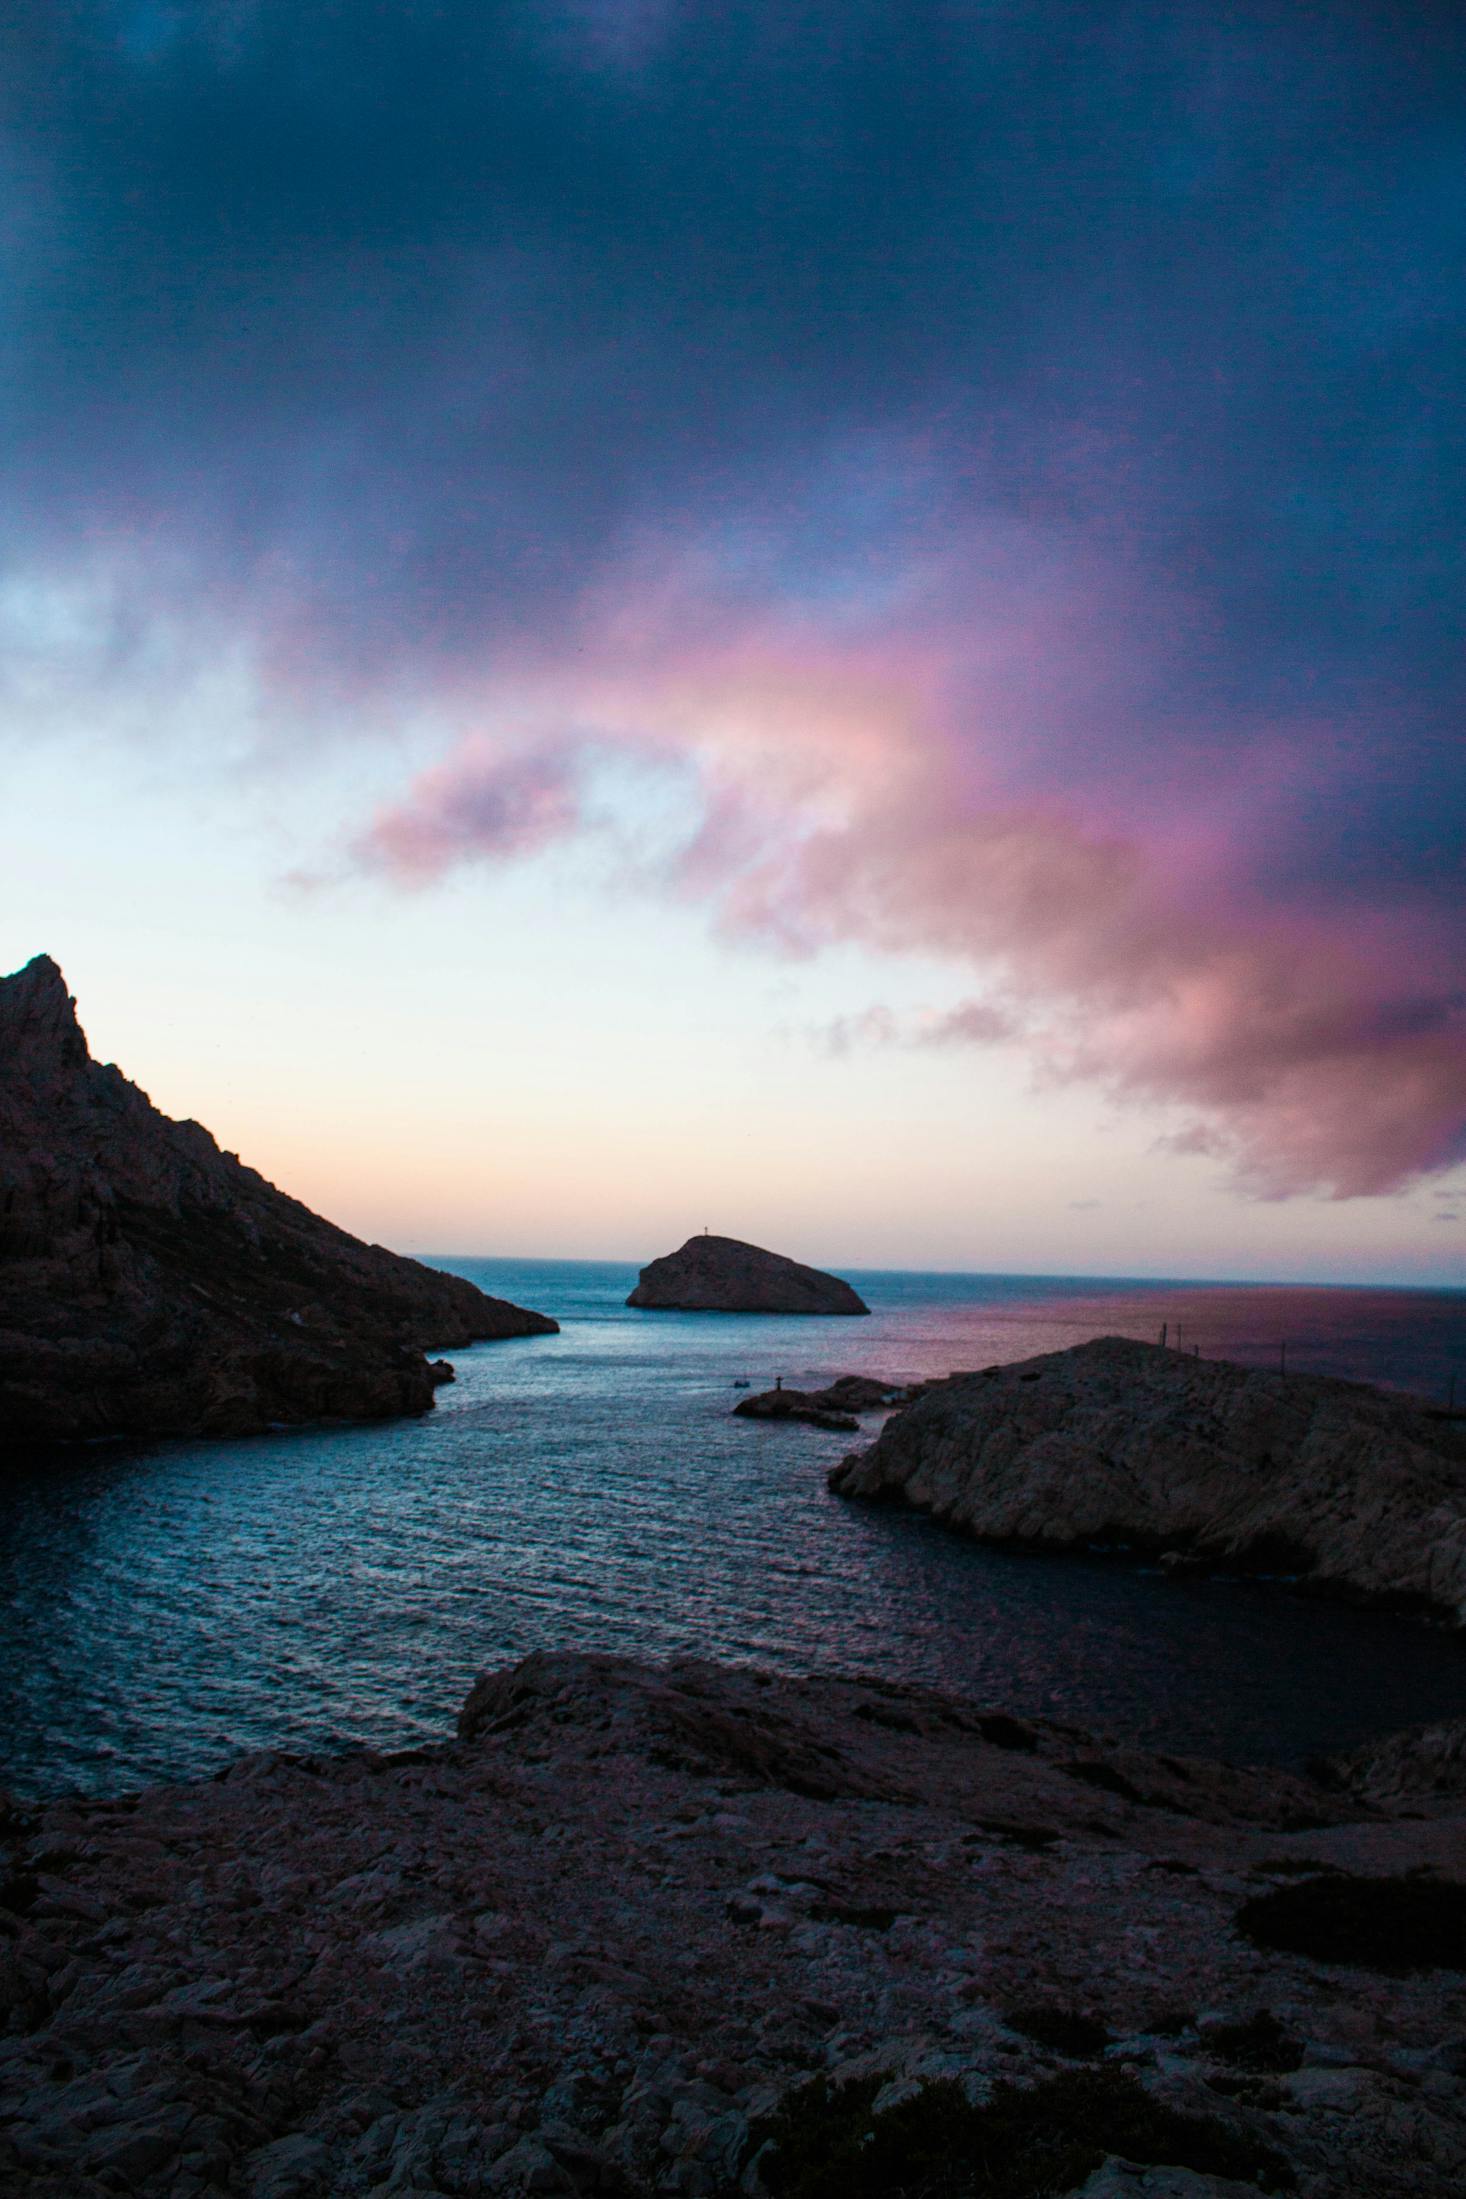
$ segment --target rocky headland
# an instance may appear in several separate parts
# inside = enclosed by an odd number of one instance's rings
[[[830,1474],[830,1487],[845,1497],[901,1500],[983,1540],[1051,1548],[1119,1544],[1159,1554],[1167,1565],[1207,1564],[1287,1575],[1309,1586],[1466,1622],[1466,1427],[1416,1400],[1344,1381],[1256,1370],[1109,1336],[1066,1350],[932,1384],[909,1408],[891,1416],[868,1449],[851,1455]]]
[[[743,1313],[821,1315],[866,1315],[870,1310],[848,1283],[776,1253],[726,1237],[705,1233],[689,1238],[678,1251],[653,1261],[641,1270],[638,1283],[626,1303],[643,1309]]]
[[[60,969],[44,955],[0,983],[0,1434],[14,1443],[44,1444],[108,1436],[237,1435],[284,1423],[421,1413],[451,1369],[427,1359],[426,1350],[556,1330],[555,1321],[481,1293],[470,1283],[351,1237],[224,1152],[199,1124],[168,1119],[116,1067],[93,1062]]]
[[[1187,2199],[1293,2188],[1306,2199],[1444,2199],[1466,2180],[1466,1811],[1458,1727],[1293,1774],[1153,1754],[907,1685],[547,1654],[478,1681],[452,1742],[402,1755],[256,1756],[203,1783],[8,1811],[0,1819],[0,2188],[17,2199],[173,2199],[582,2193],[854,2199],[1036,2199],[1052,2193]]]

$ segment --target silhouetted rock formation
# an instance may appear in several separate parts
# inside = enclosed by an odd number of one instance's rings
[[[59,968],[44,955],[0,983],[0,1435],[39,1442],[117,1435],[240,1434],[280,1423],[421,1413],[452,1370],[424,1359],[424,1347],[555,1331],[556,1322],[483,1294],[468,1282],[355,1240],[220,1150],[200,1124],[167,1119],[116,1067],[93,1062]]]
[[[854,1431],[859,1425],[856,1414],[910,1401],[916,1390],[862,1375],[843,1375],[819,1390],[809,1391],[781,1386],[748,1396],[733,1407],[735,1415],[754,1419],[803,1422],[828,1429]]]
[[[733,1409],[736,1416],[767,1421],[800,1422],[835,1431],[855,1432],[860,1424],[853,1413],[843,1406],[830,1406],[819,1401],[820,1394],[794,1389],[779,1388],[755,1394],[740,1401]]]
[[[846,1497],[899,1498],[985,1540],[1056,1546],[1122,1542],[1163,1553],[1172,1566],[1185,1557],[1291,1576],[1365,1599],[1442,1612],[1466,1624],[1466,1445],[1458,1429],[1417,1402],[1356,1383],[1248,1369],[1112,1337],[981,1373],[954,1375],[887,1422],[872,1446],[834,1469],[829,1485]]]
[[[464,1704],[457,1741],[395,1755],[253,1755],[216,1778],[98,1802],[69,1798],[0,1819],[0,2030],[6,2034],[0,2185],[9,2199],[202,2198],[325,2199],[332,2194],[730,2195],[903,2191],[1225,2199],[1292,2187],[1314,2199],[1459,2199],[1466,2171],[1466,2042],[1460,2009],[1462,1802],[1376,1806],[1302,1776],[1153,1753],[917,1686],[558,1653],[482,1677]],[[833,2102],[865,2106],[892,2103],[885,2183],[822,2141]],[[968,2134],[964,2092],[1008,2106],[988,2152],[923,2150],[924,2132]],[[1049,2145],[1019,2152],[1012,2125],[1037,2122]]]
[[[643,1309],[813,1315],[865,1315],[870,1310],[846,1282],[775,1253],[733,1239],[706,1233],[691,1238],[677,1251],[646,1266],[626,1303]]]

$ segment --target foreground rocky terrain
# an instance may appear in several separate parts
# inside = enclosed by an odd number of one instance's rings
[[[866,1315],[870,1309],[847,1282],[784,1257],[740,1241],[704,1232],[687,1240],[681,1248],[645,1266],[626,1303],[642,1309],[812,1315]]]
[[[0,1438],[44,1443],[112,1435],[242,1434],[278,1423],[423,1412],[450,1369],[428,1363],[425,1350],[555,1330],[555,1321],[482,1294],[471,1283],[355,1240],[219,1149],[201,1125],[166,1118],[114,1067],[93,1062],[59,968],[44,956],[0,982]]]
[[[904,1501],[982,1539],[1056,1547],[1119,1543],[1159,1552],[1166,1564],[1217,1563],[1294,1576],[1307,1584],[1466,1622],[1466,1426],[1413,1400],[1344,1381],[1258,1371],[1109,1336],[1071,1349],[937,1382],[885,1424],[874,1443],[833,1469],[830,1486],[842,1496]]]
[[[253,2195],[554,2193],[947,2194],[1219,2195],[1263,2188],[1324,2195],[1447,2195],[1466,2181],[1466,1798],[1460,1728],[1437,1728],[1303,1778],[1146,1754],[908,1687],[563,1655],[538,1657],[477,1683],[452,1744],[396,1757],[247,1758],[214,1782],[7,1814],[0,1900],[0,2188],[19,2199],[90,2199],[104,2193]]]

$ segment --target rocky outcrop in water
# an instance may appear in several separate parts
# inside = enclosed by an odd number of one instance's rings
[[[830,1431],[849,1433],[859,1429],[859,1420],[846,1407],[821,1402],[821,1393],[780,1388],[755,1394],[739,1402],[733,1409],[736,1416],[768,1422],[808,1424]]]
[[[1178,1558],[1294,1576],[1307,1584],[1466,1621],[1466,1444],[1459,1425],[1409,1399],[1341,1381],[1247,1369],[1113,1337],[976,1374],[952,1375],[886,1423],[871,1448],[848,1457],[829,1477],[841,1496],[900,1499],[984,1540],[1053,1547],[1120,1543]]]
[[[253,1756],[211,1781],[0,1816],[0,2187],[15,2199],[175,2199],[571,2193],[761,2199],[914,2190],[1027,2199],[1058,2192],[1196,2199],[1291,2186],[1305,2199],[1455,2199],[1466,2177],[1466,2037],[1456,1928],[1466,1835],[1461,1800],[1408,1815],[1292,1775],[1152,1754],[909,1685],[547,1654],[478,1682],[452,1742],[393,1756]],[[920,2148],[954,2132],[963,2150],[946,2180],[914,2175]],[[851,2175],[871,2147],[888,2180]],[[976,2181],[983,2160],[1002,2165],[1002,2184]]]
[[[749,1395],[733,1407],[735,1416],[775,1422],[801,1422],[847,1433],[859,1427],[857,1415],[908,1401],[916,1390],[862,1375],[844,1375],[815,1391],[782,1386]]]
[[[350,1237],[218,1148],[201,1125],[166,1118],[117,1068],[93,1062],[59,968],[45,956],[0,982],[0,1436],[37,1443],[121,1435],[237,1435],[284,1423],[422,1412],[451,1370],[427,1361],[424,1349],[555,1331],[555,1321],[485,1295],[468,1282]]]
[[[802,1315],[865,1315],[870,1310],[847,1282],[774,1253],[730,1238],[707,1233],[689,1238],[679,1250],[645,1266],[626,1303],[642,1309]]]

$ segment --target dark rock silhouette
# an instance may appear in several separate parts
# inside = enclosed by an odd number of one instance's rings
[[[870,1310],[846,1282],[775,1253],[729,1238],[706,1233],[691,1238],[677,1251],[645,1266],[627,1304],[644,1309],[814,1315],[865,1315]]]
[[[859,1428],[859,1421],[847,1407],[820,1403],[821,1394],[794,1389],[778,1388],[755,1394],[740,1401],[733,1409],[736,1416],[767,1421],[800,1422],[831,1430],[854,1432]]]
[[[1184,1571],[1190,1561],[1288,1576],[1359,1599],[1443,1614],[1466,1625],[1466,1439],[1419,1401],[1346,1381],[1248,1368],[1109,1336],[1077,1347],[933,1384],[912,1406],[889,1419],[870,1448],[847,1458],[830,1476],[830,1487],[844,1496],[900,1499],[984,1540],[1057,1547],[1120,1543],[1161,1553],[1166,1571]]]
[[[122,1435],[237,1434],[325,1418],[370,1418],[422,1412],[452,1369],[424,1358],[425,1348],[555,1331],[555,1321],[485,1295],[469,1283],[349,1236],[222,1151],[199,1124],[168,1119],[116,1067],[93,1062],[59,967],[45,955],[0,982],[0,1437],[38,1443]]]
[[[917,1386],[904,1387],[863,1375],[843,1375],[819,1390],[808,1391],[781,1386],[744,1397],[733,1408],[735,1415],[753,1419],[802,1422],[829,1429],[852,1431],[858,1427],[857,1414],[911,1401]]]

